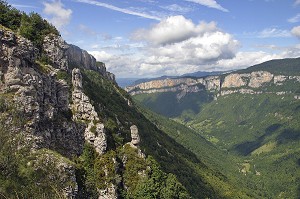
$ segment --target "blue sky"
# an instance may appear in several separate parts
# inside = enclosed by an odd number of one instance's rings
[[[300,57],[300,0],[182,0],[167,0],[161,1],[153,0],[33,0],[6,0],[17,8],[26,12],[37,12],[54,24],[60,31],[65,40],[86,50],[95,56],[97,60],[105,62],[108,69],[119,77],[149,77],[165,75],[178,75],[190,72],[239,69],[272,59],[291,57]]]

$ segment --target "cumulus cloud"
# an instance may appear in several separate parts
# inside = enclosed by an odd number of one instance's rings
[[[298,26],[294,27],[291,31],[291,33],[295,36],[300,39],[300,26]]]
[[[245,52],[237,52],[234,57],[227,59],[220,59],[212,62],[204,61],[202,63],[198,62],[193,63],[182,59],[182,56],[180,56],[176,59],[170,57],[153,55],[151,56],[131,54],[125,54],[115,55],[102,51],[95,51],[89,52],[96,57],[98,61],[104,61],[109,71],[110,71],[117,75],[117,77],[155,77],[165,75],[179,75],[196,71],[205,71],[226,70],[241,69],[273,59],[278,59],[296,57],[300,57],[300,45],[298,46],[282,48],[280,53],[272,53],[263,51]]]
[[[149,29],[139,30],[133,34],[133,38],[140,40],[146,40],[149,44],[148,51],[147,53],[149,58],[145,61],[149,64],[162,64],[166,65],[185,64],[201,64],[218,60],[232,58],[239,47],[239,42],[236,40],[229,34],[219,30],[214,22],[207,23],[205,22],[200,22],[199,24],[195,24],[190,20],[182,16],[173,16],[163,20]]]
[[[70,9],[65,9],[63,3],[62,5],[61,1],[57,0],[57,1],[48,2],[44,2],[44,7],[45,5],[43,12],[47,15],[51,16],[50,21],[54,26],[60,30],[71,21],[72,10]]]
[[[108,53],[104,51],[90,51],[88,52],[96,58],[96,60],[104,62],[106,62],[113,58],[114,55]]]
[[[217,24],[213,22],[208,23],[204,22],[196,23],[182,16],[174,16],[163,20],[147,29],[138,30],[134,32],[132,37],[140,42],[133,45],[128,44],[114,48],[102,48],[102,50],[89,52],[100,61],[105,62],[108,69],[119,77],[151,77],[165,75],[179,75],[196,71],[203,71],[224,70],[239,69],[273,59],[300,56],[300,47],[282,47],[279,52],[276,46],[272,46],[265,51],[260,49],[256,52],[238,52],[240,45],[238,41],[230,34],[218,28]],[[265,31],[265,35],[272,36],[287,36],[286,31],[275,29],[277,31],[270,29]]]
[[[193,2],[207,7],[216,9],[220,10],[224,12],[229,12],[228,10],[223,7],[214,0],[186,0],[184,1]]]
[[[164,45],[183,41],[191,37],[192,37],[216,30],[216,24],[213,22],[209,23],[201,22],[200,24],[196,25],[190,20],[181,15],[177,16],[172,16],[165,19],[160,22],[149,29],[141,29],[136,31],[132,36],[133,39],[138,40],[144,40],[149,42],[155,45]]]

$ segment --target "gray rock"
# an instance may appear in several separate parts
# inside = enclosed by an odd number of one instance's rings
[[[103,154],[106,150],[107,146],[107,142],[106,137],[104,126],[103,124],[99,122],[100,120],[97,113],[94,108],[92,104],[90,103],[90,99],[83,93],[82,82],[82,76],[80,70],[76,68],[72,70],[72,82],[74,90],[72,92],[72,97],[73,105],[72,103],[73,115],[73,119],[88,122],[88,125],[85,130],[84,136],[86,141],[92,145],[99,154]]]
[[[61,37],[53,34],[50,34],[44,38],[43,46],[43,50],[44,52],[50,59],[53,64],[53,67],[63,70],[68,70],[68,60],[66,52],[68,50],[69,46]]]
[[[134,146],[138,146],[140,142],[140,137],[138,131],[138,129],[136,125],[132,125],[130,128],[131,132],[131,139],[132,137],[131,144],[133,144]]]

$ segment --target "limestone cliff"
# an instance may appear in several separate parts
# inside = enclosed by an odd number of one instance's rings
[[[82,80],[82,76],[80,70],[76,68],[72,70],[72,82],[73,86],[72,97],[73,105],[72,103],[73,115],[73,119],[76,121],[80,120],[89,123],[85,130],[84,134],[85,140],[93,146],[94,146],[96,150],[99,154],[103,154],[105,152],[107,145],[106,137],[105,133],[104,124],[100,122],[98,115],[93,106],[90,102],[89,98],[83,93]]]
[[[126,91],[132,95],[135,95],[145,93],[172,92],[180,92],[177,96],[178,99],[184,97],[186,93],[199,92],[204,89],[211,92],[215,93],[216,97],[230,94],[234,93],[251,94],[258,94],[265,93],[260,89],[270,86],[282,86],[288,81],[300,82],[300,76],[292,76],[276,75],[271,73],[267,71],[255,71],[250,73],[238,73],[234,72],[229,74],[217,76],[210,76],[202,78],[180,78],[157,80],[146,82],[125,88]],[[266,91],[264,92],[277,94],[283,91]],[[284,93],[288,94],[291,92],[286,92]]]
[[[220,78],[216,76],[211,76],[209,77],[196,79],[188,78],[169,79],[169,78],[161,80],[155,80],[143,83],[128,87],[124,89],[132,95],[134,95],[144,93],[168,92],[184,91],[189,92],[198,92],[204,89],[201,87],[203,87],[208,90],[218,90],[220,86]],[[201,85],[203,86],[198,86]]]
[[[96,59],[86,51],[81,49],[78,47],[74,45],[70,44],[66,52],[67,58],[68,56],[69,65],[76,68],[80,66],[84,68],[96,71],[100,73],[107,78],[112,81],[115,81],[115,75],[107,71],[106,72],[106,67],[104,63],[100,62],[96,62]]]
[[[31,146],[31,154],[40,153],[40,149],[53,149],[68,157],[81,154],[84,141],[83,126],[71,120],[71,118],[65,117],[70,112],[68,96],[69,87],[65,81],[56,78],[58,67],[63,69],[67,66],[64,58],[52,65],[45,65],[37,61],[38,54],[38,50],[34,48],[31,42],[23,38],[8,30],[0,29],[0,55],[1,77],[0,91],[2,95],[10,96],[5,99],[7,103],[11,103],[16,110],[21,115],[24,122],[17,128],[12,122],[15,118],[8,119],[6,124],[11,126],[10,131],[20,135],[27,142],[26,147]],[[56,157],[46,153],[43,153],[36,158],[35,169],[42,168],[51,162],[54,164],[56,169],[65,174],[57,178],[62,187],[65,191],[65,196],[69,198],[74,198],[77,190],[77,184],[75,180],[75,167],[62,159]],[[47,156],[48,162],[43,161],[43,156]],[[22,145],[18,147],[23,147],[26,145]],[[51,176],[45,176],[46,179]]]
[[[6,98],[1,98],[6,104],[10,104],[9,112],[1,112],[0,117],[5,119],[5,124],[10,132],[23,138],[19,143],[18,148],[29,147],[31,155],[35,157],[28,165],[32,166],[34,170],[45,170],[50,164],[54,167],[53,171],[60,175],[44,176],[43,180],[48,179],[60,184],[60,188],[64,191],[63,195],[68,198],[73,198],[77,195],[78,187],[75,174],[75,166],[69,161],[50,152],[52,150],[57,152],[66,157],[70,158],[82,154],[83,146],[85,142],[90,143],[95,149],[98,154],[102,154],[106,151],[107,143],[105,129],[88,97],[84,94],[82,84],[82,78],[80,69],[73,69],[72,74],[72,84],[70,84],[66,78],[70,70],[70,64],[72,63],[83,69],[89,69],[97,71],[110,81],[115,81],[114,75],[106,71],[105,65],[100,63],[96,63],[95,58],[90,55],[85,51],[73,45],[69,45],[60,37],[56,35],[50,35],[44,38],[43,49],[43,55],[46,60],[41,59],[41,52],[35,48],[32,42],[7,29],[0,28],[0,95]],[[15,122],[16,112],[20,116],[20,120],[16,126]]]

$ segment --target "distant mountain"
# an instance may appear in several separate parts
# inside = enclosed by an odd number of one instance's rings
[[[133,85],[133,83],[139,79],[140,78],[120,78],[116,77],[116,81],[118,85],[122,88],[126,88],[125,87]]]
[[[149,78],[145,78],[139,79],[134,82],[132,82],[134,83],[130,86],[140,84],[146,82],[156,80],[163,80],[169,78],[176,78],[179,76],[161,76],[159,77]]]
[[[180,76],[181,77],[202,77],[211,76],[218,75],[231,72],[232,71],[215,71],[209,72],[203,71],[199,71],[197,72],[191,73],[187,73]]]
[[[197,71],[199,72],[188,73],[178,76],[163,76],[151,78],[146,78],[138,79],[133,82],[130,83],[132,84],[128,84],[124,87],[122,86],[120,87],[124,88],[128,86],[132,86],[147,82],[155,80],[175,79],[176,79],[184,77],[202,77],[218,75],[230,72],[231,71],[215,71],[211,72],[201,71]],[[117,81],[118,83],[118,80]]]

